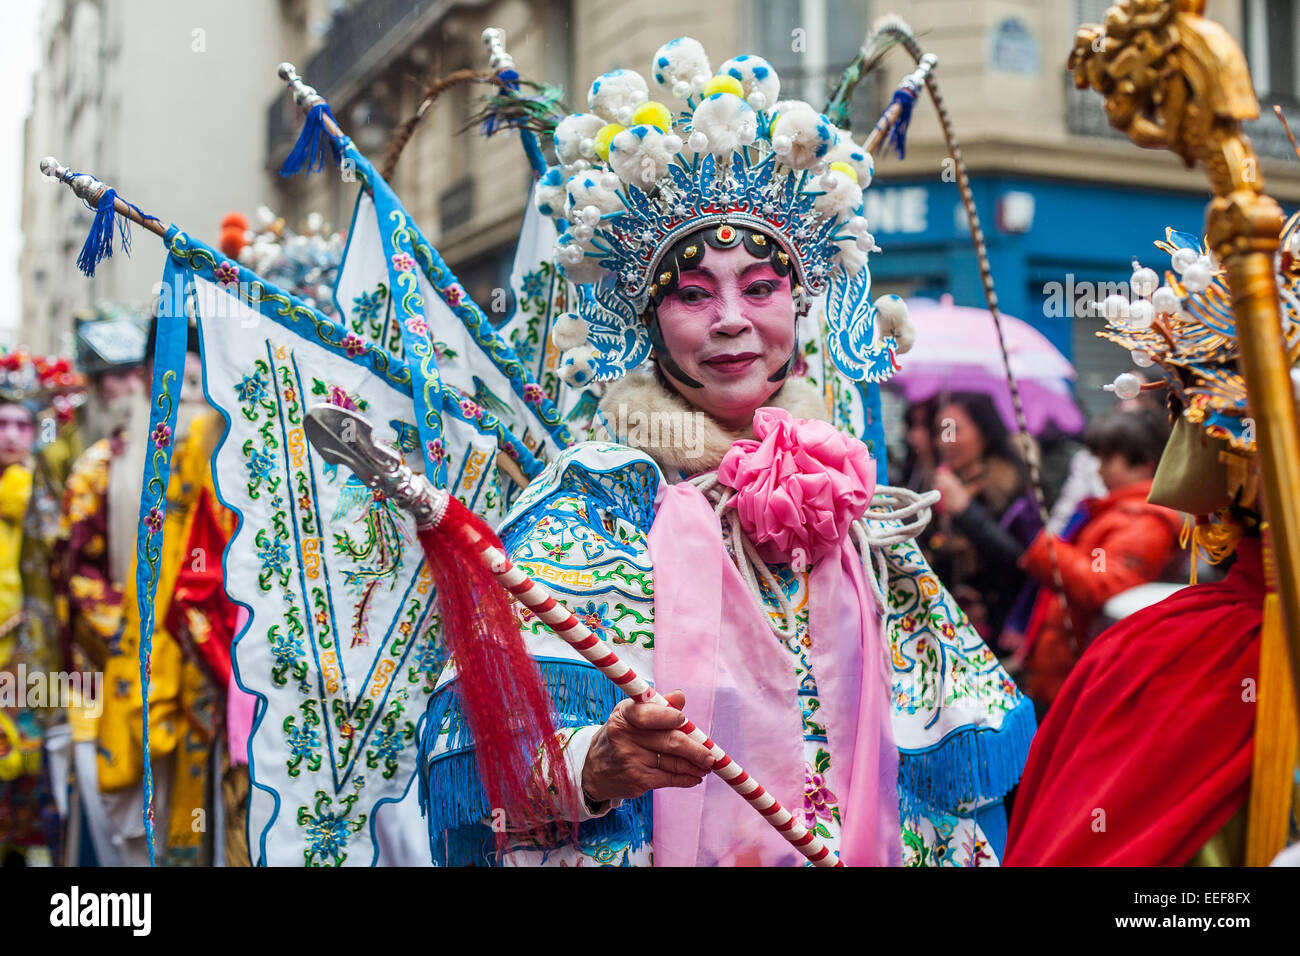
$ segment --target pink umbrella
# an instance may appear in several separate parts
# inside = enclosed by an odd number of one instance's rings
[[[907,301],[910,320],[916,331],[915,346],[899,358],[900,370],[890,381],[910,403],[957,392],[977,392],[989,395],[1010,430],[1018,427],[993,320],[987,309],[956,306],[949,294],[938,300],[914,298]],[[1004,313],[1001,318],[1011,369],[1019,386],[1027,424],[1032,435],[1042,434],[1051,423],[1066,433],[1074,434],[1083,428],[1084,417],[1070,395],[1068,381],[1076,378],[1075,368],[1043,334],[1027,323]]]

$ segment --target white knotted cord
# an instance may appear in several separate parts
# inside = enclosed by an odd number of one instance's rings
[[[940,493],[934,490],[918,493],[906,488],[877,485],[870,508],[850,526],[862,558],[866,575],[882,617],[882,633],[887,612],[888,569],[884,549],[916,537],[928,524],[931,518],[931,507],[940,499]],[[737,569],[761,608],[766,604],[760,578],[777,601],[784,620],[784,627],[769,619],[770,628],[779,639],[788,640],[797,637],[797,622],[794,610],[782,587],[741,526],[738,511],[727,507],[736,491],[719,483],[715,472],[705,472],[688,479],[711,502],[724,528],[724,535],[737,559]],[[878,522],[892,522],[883,527]]]

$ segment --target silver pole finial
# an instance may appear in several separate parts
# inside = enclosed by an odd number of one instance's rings
[[[97,206],[100,199],[109,187],[101,181],[88,174],[78,174],[60,164],[53,156],[47,156],[40,161],[39,168],[45,176],[68,185],[77,196],[93,207]]]
[[[304,110],[309,110],[317,104],[325,101],[316,89],[306,84],[298,74],[295,65],[287,61],[279,64],[277,71],[278,75],[292,90],[295,103]]]

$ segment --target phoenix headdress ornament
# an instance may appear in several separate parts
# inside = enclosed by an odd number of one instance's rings
[[[1173,412],[1238,452],[1252,455],[1256,449],[1256,429],[1248,408],[1246,383],[1240,368],[1240,350],[1231,295],[1225,273],[1195,235],[1170,229],[1156,246],[1170,256],[1170,269],[1165,272],[1163,285],[1156,270],[1136,264],[1131,282],[1132,300],[1116,295],[1101,303],[1108,323],[1097,335],[1129,350],[1136,366],[1158,370],[1169,390]],[[1300,358],[1300,216],[1291,216],[1280,236],[1281,250],[1276,257],[1276,275],[1280,298],[1282,326],[1291,366]],[[1109,388],[1122,398],[1134,398],[1143,385],[1137,374],[1123,372]]]
[[[773,257],[794,272],[796,300],[803,310],[839,276],[850,279],[863,270],[875,243],[862,212],[862,192],[873,176],[873,158],[806,101],[780,100],[780,80],[769,62],[755,55],[733,56],[714,73],[701,43],[685,36],[663,45],[653,57],[651,76],[657,89],[685,107],[675,110],[652,97],[644,76],[626,68],[601,75],[590,85],[587,111],[564,117],[553,131],[558,163],[543,174],[535,194],[539,211],[560,221],[557,259],[568,280],[582,287],[578,309],[557,321],[552,340],[563,351],[560,372],[572,386],[616,379],[645,360],[652,348],[652,332],[642,318],[645,308],[666,281],[659,266],[667,251],[685,236],[715,226],[714,239],[725,246],[757,234],[759,246],[774,242]]]

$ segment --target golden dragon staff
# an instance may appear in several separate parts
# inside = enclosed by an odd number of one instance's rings
[[[1257,156],[1242,129],[1242,120],[1258,118],[1259,108],[1243,53],[1228,31],[1204,15],[1205,0],[1122,0],[1108,9],[1104,26],[1080,26],[1067,64],[1079,89],[1092,88],[1102,95],[1109,123],[1143,147],[1173,150],[1187,166],[1205,165],[1214,195],[1207,210],[1207,244],[1226,270],[1236,322],[1240,361],[1255,425],[1266,521],[1265,544],[1274,556],[1271,571],[1281,609],[1281,628],[1264,627],[1246,854],[1247,865],[1265,865],[1286,844],[1297,743],[1296,691],[1300,686],[1300,495],[1300,437],[1287,348],[1283,337],[1275,263],[1284,216],[1278,204],[1264,192]]]

